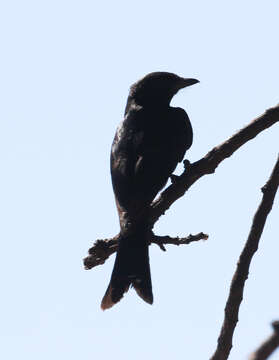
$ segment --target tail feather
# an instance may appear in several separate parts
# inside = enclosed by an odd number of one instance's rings
[[[153,300],[152,285],[150,280],[150,282],[146,283],[138,279],[134,280],[136,281],[133,281],[132,285],[135,289],[138,295],[146,302],[150,304],[153,304]],[[149,279],[151,280],[151,278]]]
[[[122,299],[124,293],[128,291],[130,286],[134,287],[138,295],[145,301],[151,305],[153,302],[152,285],[151,280],[149,260],[148,249],[148,245],[143,239],[129,238],[119,238],[118,249],[112,274],[110,282],[105,294],[102,300],[101,307],[104,310],[110,308]]]
[[[125,292],[127,292],[129,288],[129,285],[125,286],[113,287],[111,283],[110,283],[102,300],[101,305],[101,309],[104,310],[111,308],[112,306],[121,300]]]

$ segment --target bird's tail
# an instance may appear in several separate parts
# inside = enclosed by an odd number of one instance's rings
[[[141,237],[140,235],[132,236],[120,237],[118,243],[118,249],[110,282],[101,303],[101,308],[104,310],[109,308],[121,300],[125,292],[127,292],[130,286],[133,286],[140,297],[149,304],[153,303],[152,285],[151,280],[148,249],[148,243],[144,240],[145,236]]]

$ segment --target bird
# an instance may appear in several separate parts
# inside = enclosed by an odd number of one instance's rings
[[[131,286],[146,303],[153,304],[153,298],[148,249],[149,245],[148,235],[151,230],[148,221],[148,213],[150,205],[158,193],[166,184],[179,162],[183,160],[186,151],[191,147],[193,139],[193,130],[188,116],[183,108],[169,106],[173,96],[181,89],[199,82],[197,79],[181,77],[173,73],[167,72],[153,72],[148,74],[131,86],[128,97],[123,120],[118,127],[111,148],[110,166],[112,183],[120,225],[117,250],[114,266],[109,284],[101,303],[101,308],[105,310],[111,307],[121,300]]]

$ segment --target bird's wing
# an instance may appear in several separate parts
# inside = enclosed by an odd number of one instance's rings
[[[191,124],[188,116],[186,112],[181,108],[172,108],[171,111],[172,122],[173,132],[175,134],[173,138],[174,141],[173,146],[175,154],[177,157],[177,162],[181,162],[183,159],[186,151],[191,147],[193,140],[193,132]]]
[[[154,120],[154,114],[142,111],[134,112],[130,111],[126,116],[123,122],[118,129],[112,146],[111,161],[111,168],[112,180],[115,194],[118,201],[121,206],[129,210],[137,202],[138,206],[145,206],[150,203],[166,183],[169,177],[174,170],[178,162],[182,161],[185,153],[192,143],[192,128],[188,117],[185,111],[179,108],[171,108],[163,113],[158,121]]]

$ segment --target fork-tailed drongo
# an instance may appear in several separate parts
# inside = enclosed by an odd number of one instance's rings
[[[121,299],[130,286],[134,287],[138,295],[145,301],[152,304],[153,299],[148,250],[148,233],[150,229],[148,222],[148,212],[149,206],[158,193],[164,186],[176,167],[178,163],[182,161],[186,151],[191,146],[193,137],[191,124],[185,111],[181,108],[169,106],[171,99],[180,89],[195,84],[199,80],[180,77],[172,73],[164,72],[155,72],[149,74],[131,86],[126,106],[124,119],[117,129],[111,151],[111,174],[116,203],[120,221],[120,233],[116,258],[110,282],[101,304],[103,310],[111,307]]]

